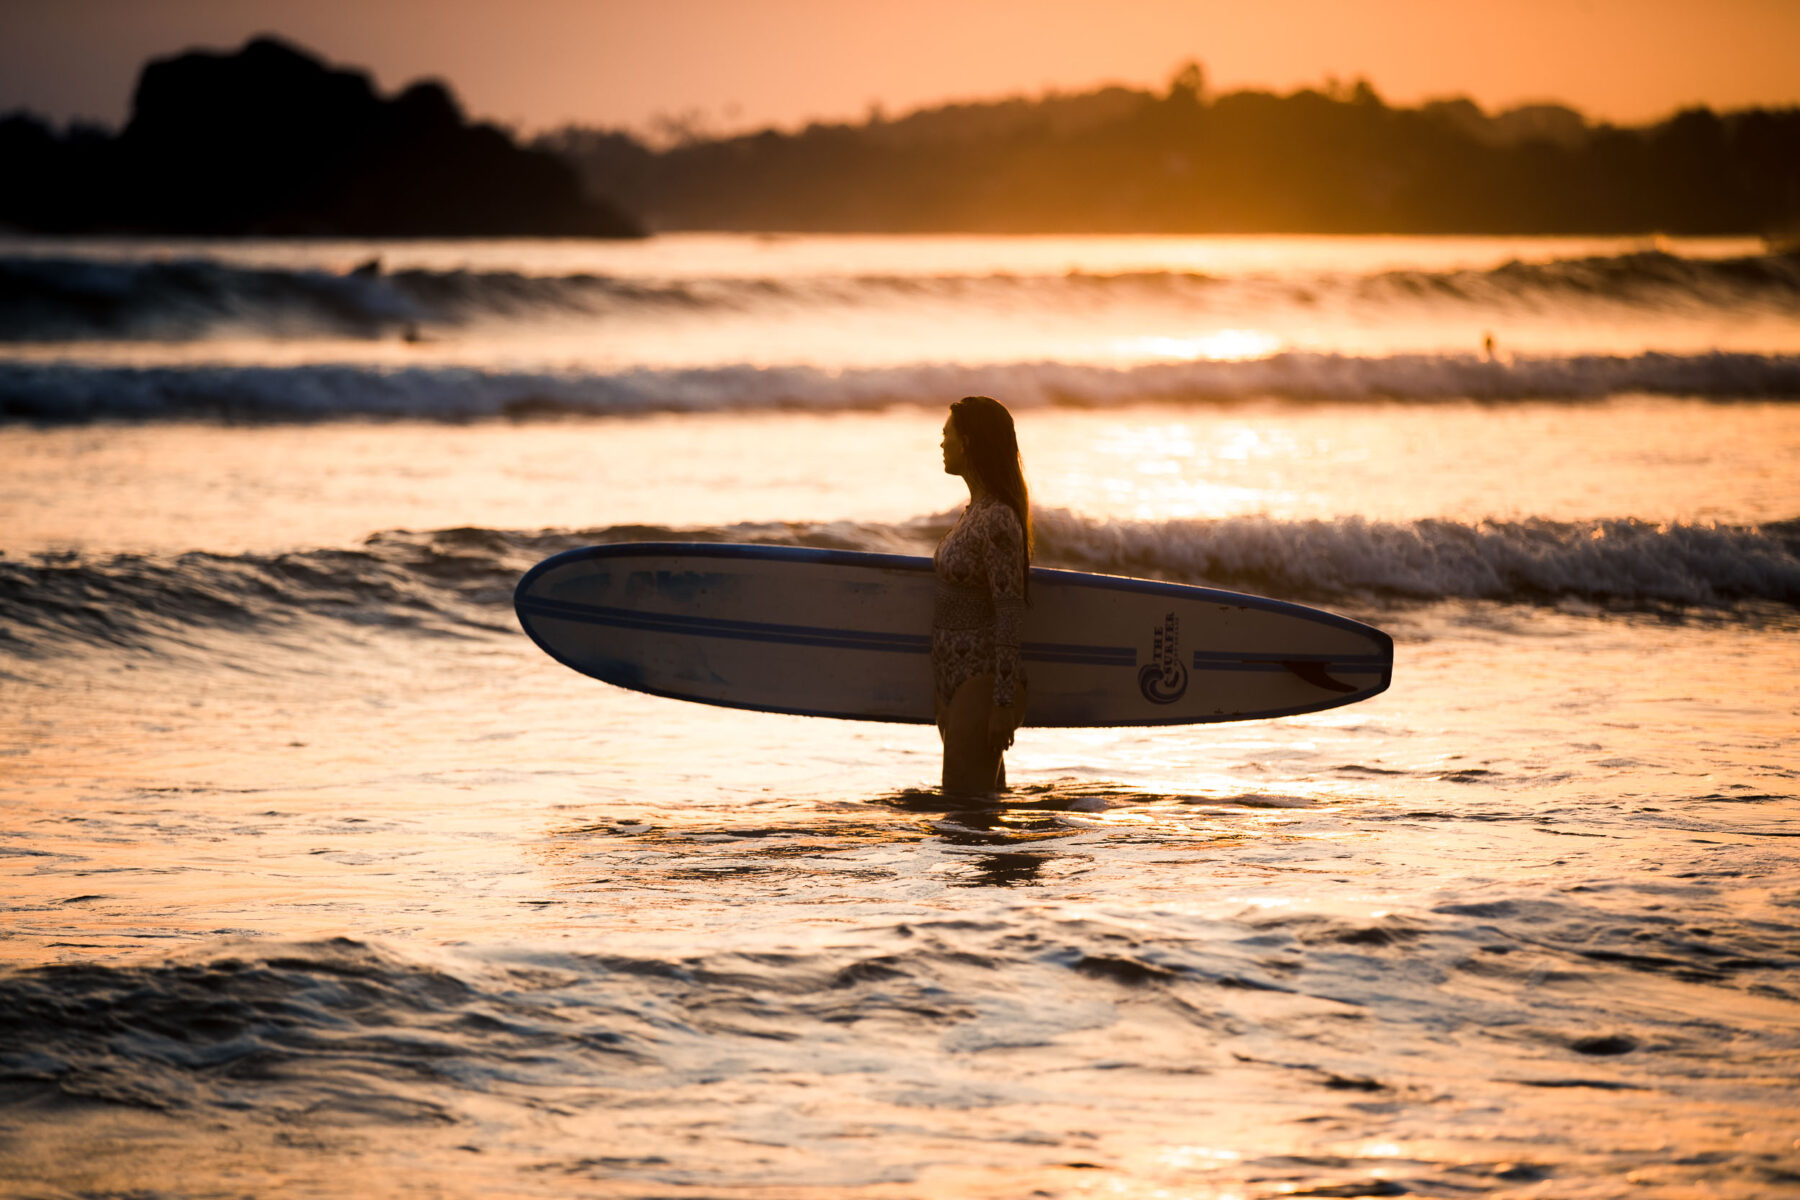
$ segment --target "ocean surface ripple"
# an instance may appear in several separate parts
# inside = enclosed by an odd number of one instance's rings
[[[1130,1115],[1145,1098],[1199,1074],[1233,1085],[1249,1113],[1291,1121],[1329,1095],[1361,1100],[1369,1123],[1420,1106],[1438,1113],[1438,1137],[1493,1138],[1501,1104],[1557,1108],[1598,1138],[1580,1149],[1540,1144],[1537,1162],[1457,1152],[1213,1162],[1226,1178],[1313,1183],[1317,1195],[1424,1194],[1582,1177],[1656,1162],[1591,1111],[1594,1095],[1628,1109],[1669,1092],[1725,1110],[1767,1093],[1754,1063],[1792,1051],[1792,1032],[1768,1016],[1788,1001],[1800,951],[1792,923],[1752,919],[1708,926],[1576,896],[1450,902],[1406,916],[1246,910],[1224,917],[979,904],[960,916],[868,924],[826,946],[703,948],[685,952],[471,948],[421,959],[358,939],[200,946],[159,965],[58,964],[0,972],[0,1086],[181,1118],[302,1132],[308,1145],[342,1123],[380,1124],[477,1154],[492,1146],[508,1169],[650,1187],[871,1185],[917,1182],[921,1165],[896,1159],[880,1136],[900,1122],[949,1127],[1017,1165],[1146,1171],[1126,1137],[1096,1148],[1092,1135],[1059,1127],[1078,1080],[1105,1079],[1080,1102],[1167,1139],[1166,1118]],[[667,1123],[696,1135],[687,1153],[634,1153],[617,1130],[556,1138],[550,1128],[637,1110],[652,1096]],[[1730,1182],[1745,1189],[1787,1178],[1791,1158],[1759,1144],[1729,1159]],[[802,1159],[748,1159],[732,1151],[774,1118],[789,1123],[780,1143]],[[1671,1024],[1648,998],[1694,997],[1720,993],[1716,1015]],[[794,1124],[779,1082],[805,1078],[834,1103]],[[1449,1044],[1483,1051],[1454,1081],[1437,1076],[1430,1061]],[[1152,1061],[1121,1059],[1139,1029],[1160,1031]],[[1041,1133],[1019,1140],[1007,1113],[1032,1114]],[[1647,1003],[1597,1004],[1635,989]],[[1726,1038],[1736,1050],[1728,1061],[1712,1052]]]

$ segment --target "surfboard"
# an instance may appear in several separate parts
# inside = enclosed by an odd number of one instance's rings
[[[929,558],[826,549],[726,544],[645,542],[607,544],[569,550],[535,565],[518,581],[513,602],[523,630],[551,657],[585,675],[649,694],[717,705],[799,715],[932,724],[933,686],[929,654],[935,578]],[[1364,700],[1390,686],[1393,640],[1374,627],[1298,604],[1204,587],[1034,567],[1020,648],[1030,692],[1026,726],[1138,726],[1246,720],[1308,713]]]

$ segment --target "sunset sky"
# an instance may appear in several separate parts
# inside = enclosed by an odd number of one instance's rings
[[[387,90],[427,75],[448,79],[473,115],[536,130],[569,122],[646,129],[659,114],[698,113],[712,130],[798,125],[812,118],[859,119],[876,103],[892,115],[937,101],[1081,89],[1108,82],[1160,88],[1183,59],[1200,60],[1215,90],[1252,86],[1282,89],[1364,75],[1393,104],[1464,93],[1490,109],[1554,98],[1609,120],[1640,123],[1697,102],[1719,108],[1800,103],[1800,2],[1789,0],[1212,0],[518,0],[0,0],[0,112],[25,106],[61,121],[80,116],[116,126],[126,114],[131,86],[144,59],[193,46],[232,48],[259,31],[280,33],[339,63],[366,67]]]

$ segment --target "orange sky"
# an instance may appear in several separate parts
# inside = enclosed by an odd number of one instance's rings
[[[385,89],[431,74],[448,79],[474,115],[536,130],[568,121],[644,128],[656,114],[700,110],[714,129],[800,124],[810,117],[860,118],[873,102],[893,113],[941,100],[1080,89],[1107,81],[1160,88],[1182,59],[1202,60],[1216,89],[1256,86],[1285,90],[1335,77],[1365,76],[1393,103],[1464,93],[1490,109],[1553,97],[1615,122],[1653,120],[1683,105],[1800,104],[1800,0],[1043,0],[0,0],[0,112],[24,105],[62,120],[77,114],[119,123],[142,60],[192,45],[231,48],[256,31],[276,31],[340,62],[368,67]]]

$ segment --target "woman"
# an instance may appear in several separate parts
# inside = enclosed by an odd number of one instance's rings
[[[934,555],[937,584],[932,633],[936,723],[944,746],[942,785],[946,793],[989,796],[1006,786],[1002,757],[1023,717],[1027,693],[1019,659],[1019,632],[1028,595],[1028,568],[1031,533],[1029,502],[1012,417],[1000,403],[986,396],[971,396],[952,403],[943,429],[944,472],[964,477],[971,500]]]

